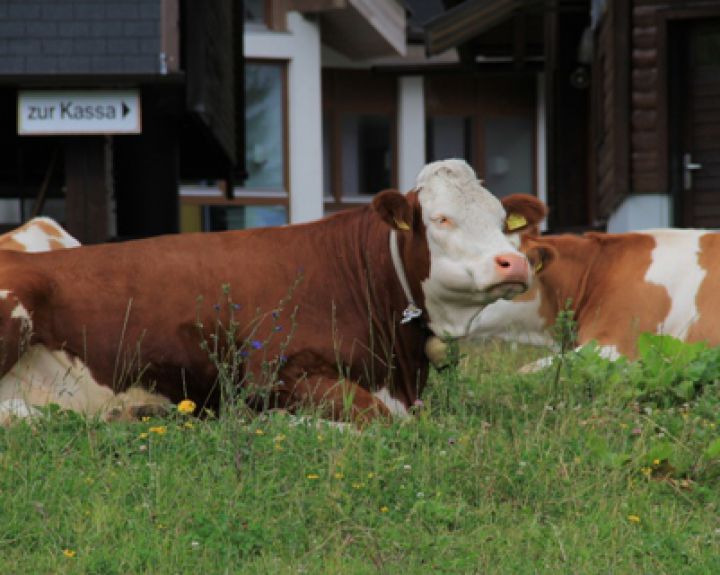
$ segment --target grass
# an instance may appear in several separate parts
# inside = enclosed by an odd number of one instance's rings
[[[417,414],[406,421],[369,426],[361,432],[308,422],[300,423],[284,414],[199,420],[178,414],[168,419],[134,423],[103,424],[51,410],[46,418],[0,431],[0,574],[276,573],[342,574],[385,573],[580,573],[720,573],[720,467],[706,446],[720,435],[720,396],[713,386],[695,401],[659,409],[618,398],[613,387],[595,386],[589,394],[587,377],[579,372],[557,378],[554,369],[535,376],[517,376],[515,369],[529,360],[528,353],[502,344],[466,348],[461,367],[436,374]]]

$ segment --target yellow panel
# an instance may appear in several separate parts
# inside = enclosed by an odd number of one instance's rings
[[[198,232],[202,230],[201,206],[181,203],[180,208],[180,229],[181,233]]]

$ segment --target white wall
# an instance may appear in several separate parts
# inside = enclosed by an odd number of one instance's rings
[[[658,194],[654,195],[632,195],[625,199],[618,209],[613,213],[608,222],[607,229],[608,233],[618,233],[656,228],[661,228],[670,226],[671,203],[670,196]]]
[[[425,123],[424,84],[422,76],[401,76],[398,81],[398,186],[401,192],[407,192],[414,187],[417,176],[425,163],[426,144]]]
[[[313,220],[323,216],[322,118],[321,91],[321,52],[320,31],[317,23],[304,18],[295,11],[287,14],[288,32],[276,32],[249,26],[245,28],[244,41],[245,56],[249,59],[271,59],[287,61],[288,71],[287,77],[289,142],[289,185],[290,223],[298,223]]]

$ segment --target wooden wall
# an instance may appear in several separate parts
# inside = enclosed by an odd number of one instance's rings
[[[682,10],[690,18],[694,10],[717,6],[716,0],[608,0],[606,12],[595,34],[595,54],[593,66],[593,133],[596,171],[595,180],[595,202],[597,217],[606,219],[628,194],[670,194],[669,150],[670,146],[669,116],[675,113],[668,105],[670,74],[668,67],[669,53],[667,27],[668,18]]]
[[[592,125],[595,162],[595,218],[601,220],[606,219],[628,193],[629,149],[629,51],[629,10],[626,0],[610,0],[607,4],[607,10],[595,34],[595,55],[593,64]]]
[[[666,77],[664,70],[667,64],[658,56],[663,53],[657,11],[675,5],[687,3],[652,0],[634,0],[632,9],[631,110],[631,188],[633,193],[644,194],[652,193],[661,194],[667,193],[667,163],[665,143],[667,139],[667,130],[664,122],[660,121],[661,99],[665,98],[666,86],[661,85],[661,78]]]

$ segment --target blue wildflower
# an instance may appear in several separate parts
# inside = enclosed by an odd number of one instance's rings
[[[244,358],[247,358],[249,356],[249,352],[246,350],[241,350],[240,352],[240,356]]]
[[[252,348],[256,350],[262,349],[263,345],[263,344],[261,341],[257,340],[252,340],[251,343]]]

